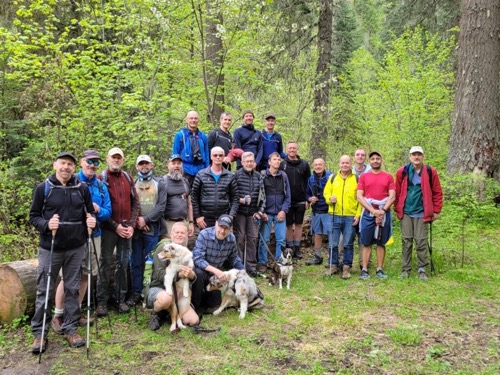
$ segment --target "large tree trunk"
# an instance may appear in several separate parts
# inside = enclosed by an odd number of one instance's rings
[[[500,182],[500,150],[499,146],[500,128],[500,2],[496,0],[462,0],[461,7],[460,35],[459,40],[457,86],[455,101],[455,110],[447,168],[449,173],[464,173],[471,172],[486,177],[493,177]]]
[[[317,63],[314,96],[313,122],[312,127],[310,145],[310,153],[313,158],[322,158],[326,159],[326,142],[328,142],[328,124],[330,120],[329,113],[329,105],[331,81],[332,40],[333,36],[333,5],[331,0],[320,0],[320,10],[318,28],[318,52],[319,54]]]

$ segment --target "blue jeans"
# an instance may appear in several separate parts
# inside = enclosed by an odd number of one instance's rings
[[[258,264],[267,264],[268,244],[270,239],[271,225],[274,223],[276,241],[276,247],[275,260],[279,259],[281,256],[282,250],[285,246],[286,242],[286,219],[279,223],[277,219],[279,216],[268,214],[268,222],[261,221],[260,234],[259,246],[258,255]]]
[[[343,216],[335,215],[333,218],[333,228],[329,234],[329,251],[331,251],[331,264],[339,266],[338,253],[338,247],[341,233],[343,237],[344,251],[343,264],[352,267],[353,257],[353,245],[356,231],[353,225],[354,217],[352,216]]]
[[[132,240],[131,269],[131,274],[133,290],[134,294],[141,294],[143,287],[143,277],[145,261],[148,256],[155,248],[159,241],[159,223],[153,223],[154,235],[149,235],[145,234],[141,231],[138,235],[138,237]]]

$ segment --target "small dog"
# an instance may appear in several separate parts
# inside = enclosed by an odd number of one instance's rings
[[[210,278],[206,289],[209,291],[220,290],[222,294],[222,301],[220,306],[217,310],[213,312],[213,315],[219,315],[226,307],[239,307],[240,312],[239,316],[240,320],[244,318],[248,309],[256,309],[264,307],[264,297],[256,285],[254,280],[243,270],[232,269],[228,271],[223,272],[227,277],[227,281],[222,281],[215,275]]]
[[[286,248],[282,253],[278,261],[277,260],[272,269],[272,277],[271,281],[274,281],[274,286],[279,280],[279,288],[282,289],[283,280],[286,276],[287,282],[287,289],[290,289],[290,287],[293,271],[293,250],[290,248]]]
[[[194,268],[192,253],[184,246],[172,243],[166,243],[157,256],[163,262],[170,261],[165,271],[164,283],[166,293],[172,296],[174,293],[173,283],[177,276],[181,265]],[[170,306],[170,312],[172,324],[170,330],[172,332],[176,331],[178,326],[180,328],[185,328],[180,317],[190,308],[191,298],[191,291],[188,278],[179,278],[176,282],[176,290],[180,290],[183,292],[179,296],[177,303],[175,303],[175,297],[173,302]]]

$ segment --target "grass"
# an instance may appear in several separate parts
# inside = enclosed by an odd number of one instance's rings
[[[496,229],[475,230],[468,237],[466,250],[466,263],[461,268],[461,242],[445,233],[450,229],[442,222],[435,225],[434,259],[438,273],[426,283],[420,281],[414,271],[406,280],[398,279],[400,267],[399,240],[388,250],[385,267],[390,279],[380,280],[373,277],[367,281],[359,280],[359,269],[354,266],[352,278],[348,281],[323,276],[326,270],[323,266],[304,266],[303,261],[295,268],[291,291],[269,287],[263,278],[257,281],[266,298],[266,308],[248,314],[244,320],[240,320],[235,310],[225,311],[219,317],[205,316],[202,323],[206,327],[221,327],[218,333],[195,334],[190,330],[184,330],[177,335],[171,335],[166,325],[156,332],[147,330],[148,313],[138,309],[138,322],[134,321],[134,315],[112,315],[113,333],[109,330],[106,318],[99,320],[99,338],[92,332],[89,362],[84,348],[70,349],[62,337],[49,333],[50,347],[39,366],[36,357],[28,353],[32,339],[27,322],[21,319],[14,325],[0,329],[0,360],[11,373],[86,374],[284,374],[495,374],[500,372],[499,355],[500,320],[498,299],[499,271],[498,245],[500,238]]]

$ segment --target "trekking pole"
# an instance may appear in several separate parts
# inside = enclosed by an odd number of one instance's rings
[[[97,255],[97,253],[95,245],[94,238],[92,238],[93,249],[96,260],[98,272],[98,276],[100,280],[102,280],[100,263],[99,258]],[[107,315],[109,328],[111,333],[113,333],[111,322],[111,318],[110,318],[109,314]],[[96,338],[98,338],[98,320],[97,316],[95,320],[96,328]],[[95,295],[94,302],[97,307],[97,301]]]
[[[52,260],[54,248],[55,238],[56,233],[58,229],[53,229],[52,232],[51,247],[49,257],[49,265],[47,278],[46,291],[43,320],[41,342],[39,352],[39,359],[38,363],[41,363],[41,359],[43,350],[46,319],[48,307],[49,292],[50,288],[50,283],[52,268]]]
[[[332,270],[333,252],[333,233],[334,219],[334,215],[332,212],[331,228],[329,242],[329,275],[332,276]],[[334,208],[335,210],[335,205]]]
[[[91,247],[92,249],[92,229],[88,227],[88,241],[87,245],[88,253],[88,277],[87,300],[87,335],[86,339],[87,347],[87,359],[89,359],[90,341],[90,315],[91,293],[91,286],[92,268],[92,264],[91,260],[92,254]]]
[[[433,276],[435,272],[434,265],[432,257],[432,249],[433,251],[432,244],[432,220],[429,225],[430,225],[429,231],[430,233],[430,240],[428,245],[429,249],[430,258],[431,268],[431,273]]]

